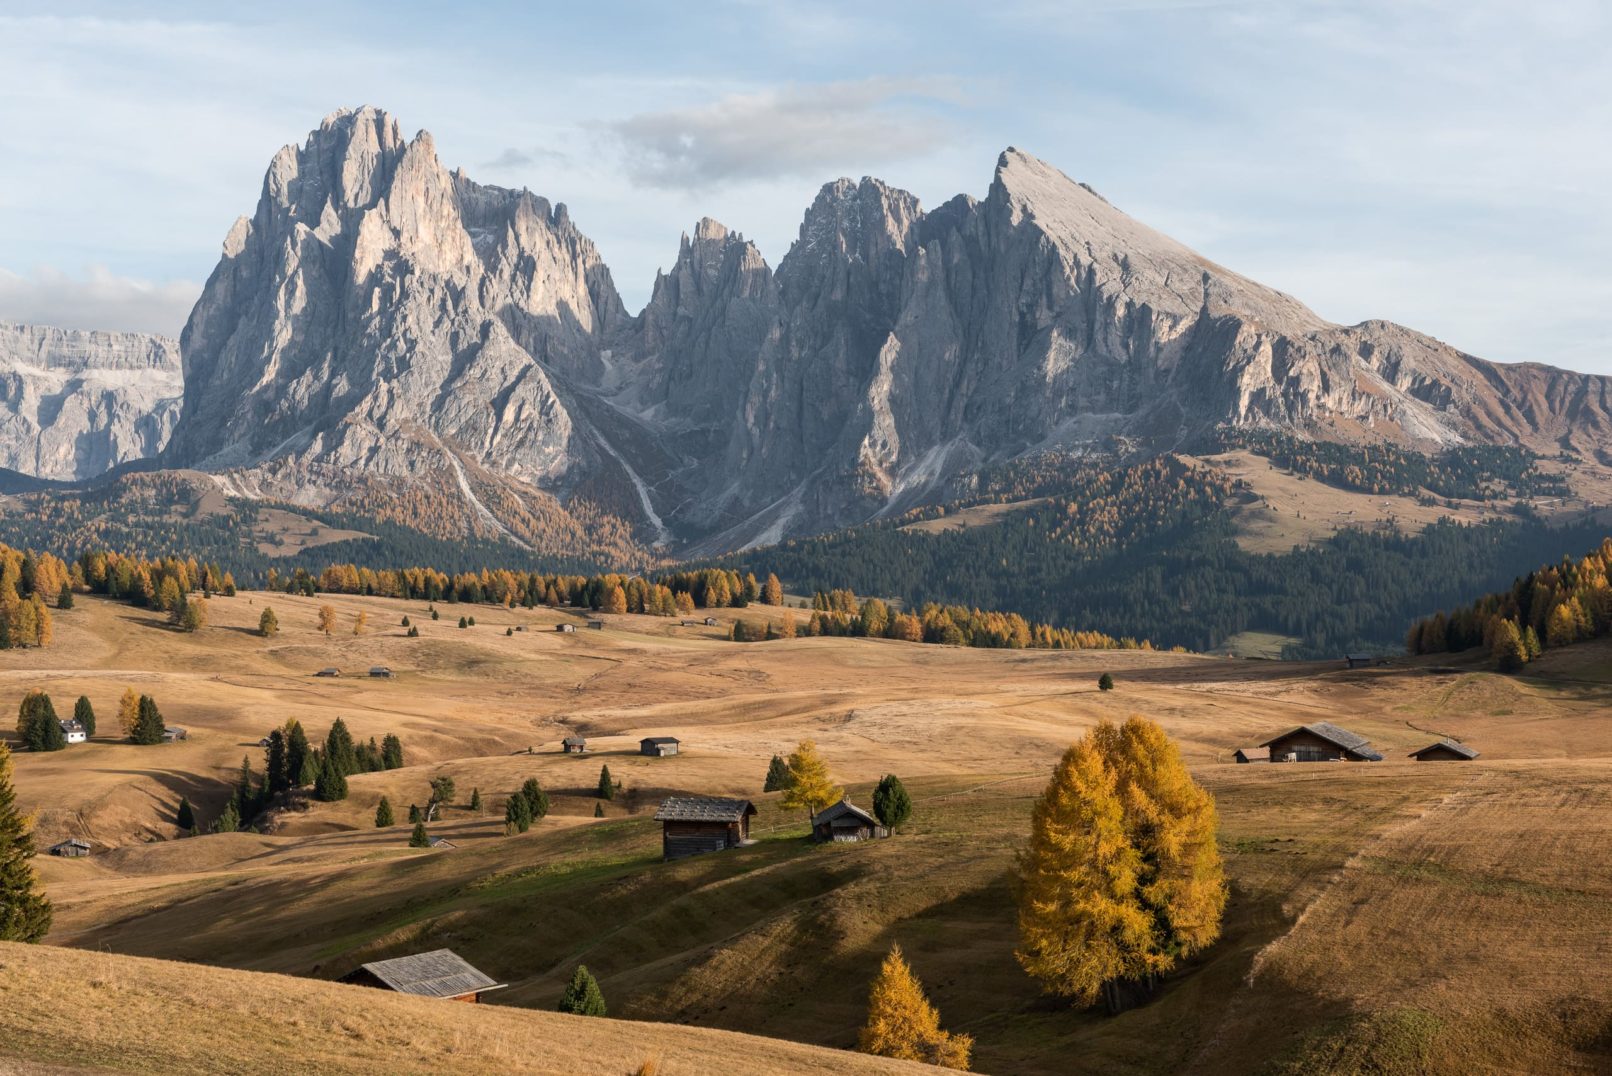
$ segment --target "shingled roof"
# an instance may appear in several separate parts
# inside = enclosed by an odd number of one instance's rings
[[[390,988],[401,993],[438,998],[454,998],[502,987],[447,948],[423,953],[365,964],[361,967]]]
[[[1426,746],[1410,753],[1410,757],[1416,757],[1438,748],[1444,748],[1466,759],[1474,759],[1479,756],[1479,752],[1463,744],[1448,738],[1442,738]]]
[[[653,819],[659,821],[720,822],[739,822],[747,815],[755,814],[756,810],[749,800],[707,797],[670,797],[663,801]]]
[[[828,823],[847,815],[852,816],[869,826],[876,827],[880,825],[877,819],[865,811],[857,807],[847,799],[843,799],[826,808],[812,819],[812,826],[816,826]]]
[[[1257,746],[1266,747],[1301,732],[1306,732],[1332,743],[1345,751],[1367,760],[1380,761],[1384,756],[1367,746],[1370,742],[1365,738],[1328,722],[1317,722],[1292,729],[1262,743]]]

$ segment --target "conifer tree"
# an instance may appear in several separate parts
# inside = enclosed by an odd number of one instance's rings
[[[359,636],[363,634],[367,625],[368,617],[367,611],[361,610],[354,613],[353,622],[352,635]]]
[[[56,607],[60,610],[70,610],[74,608],[74,598],[72,588],[64,586],[59,593]]]
[[[292,788],[300,788],[312,783],[318,772],[313,767],[312,752],[305,731],[297,719],[293,718],[288,721],[286,728],[286,769],[287,787]]]
[[[259,620],[258,629],[260,636],[267,638],[276,635],[279,629],[276,615],[271,607],[265,606]]]
[[[234,801],[230,800],[226,802],[225,808],[213,825],[212,829],[214,833],[230,833],[237,832],[240,827],[240,819]]]
[[[558,1011],[575,1015],[598,1016],[606,1016],[606,1005],[597,982],[584,965],[578,965],[572,979],[564,991],[558,1005]]]
[[[781,585],[777,576],[769,572],[763,587],[761,600],[765,604],[773,606],[780,606],[783,602]]]
[[[120,731],[125,738],[133,737],[139,714],[139,704],[138,697],[132,688],[127,688],[120,698],[118,714]]]
[[[1116,1008],[1120,982],[1147,983],[1217,938],[1226,897],[1222,866],[1215,843],[1216,815],[1212,798],[1190,778],[1176,747],[1156,724],[1135,716],[1120,726],[1102,722],[1066,752],[1034,809],[1029,846],[1020,858],[1019,962],[1049,993],[1089,1005],[1106,992],[1111,1008]]]
[[[1496,624],[1491,650],[1491,657],[1497,669],[1504,673],[1514,673],[1520,671],[1528,661],[1526,646],[1514,620],[1502,619]]]
[[[597,785],[596,792],[597,797],[604,800],[614,800],[615,788],[613,780],[607,765],[602,765]]]
[[[384,828],[392,826],[394,822],[393,811],[389,799],[383,795],[378,804],[375,816],[375,827]]]
[[[784,806],[807,811],[808,820],[821,810],[843,798],[844,790],[831,781],[825,760],[818,753],[814,740],[802,740],[788,760],[790,782],[782,801]]]
[[[401,620],[400,626],[407,628],[411,627],[410,618],[406,615],[404,615]]]
[[[460,616],[457,627],[465,630],[468,626],[468,618],[464,616]]]
[[[288,771],[288,757],[286,736],[282,729],[275,729],[269,735],[269,744],[265,750],[265,770],[267,785],[271,795],[290,789],[290,777]]]
[[[327,735],[325,754],[344,776],[360,772],[357,754],[353,739],[344,720],[338,716],[333,723]]]
[[[324,755],[320,764],[314,784],[315,798],[322,802],[334,802],[346,799],[348,794],[347,780],[336,760],[328,755]]]
[[[482,811],[482,799],[479,791],[479,787],[474,787],[469,802],[469,809],[479,815]]]
[[[870,1054],[963,1070],[968,1070],[973,1041],[969,1035],[947,1033],[940,1027],[938,1011],[928,1000],[898,945],[894,945],[884,961],[870,991],[867,1021],[859,1034],[857,1050]]]
[[[242,820],[250,819],[256,813],[252,781],[252,774],[249,761],[244,755],[239,772],[235,794],[238,812]]]
[[[40,941],[49,930],[53,914],[50,902],[39,889],[30,860],[35,853],[29,819],[19,811],[12,781],[13,762],[9,747],[0,742],[0,941],[33,943]]]
[[[527,803],[531,820],[535,821],[545,817],[549,809],[549,799],[536,778],[532,777],[525,780],[519,794]]]
[[[423,814],[417,804],[411,804],[409,809],[408,820],[411,823],[418,823],[423,821]]]
[[[435,815],[435,805],[450,805],[456,797],[456,790],[455,783],[452,777],[447,775],[440,775],[431,779],[430,784],[431,795],[428,802],[427,811],[428,818]]]
[[[388,734],[383,737],[381,751],[383,767],[388,770],[402,768],[404,764],[404,754],[400,738],[393,734]]]
[[[424,822],[416,822],[412,831],[409,846],[415,848],[428,848],[431,844]]]
[[[131,742],[141,745],[153,745],[163,743],[165,726],[159,711],[152,697],[148,695],[141,695],[138,700],[137,709],[137,716],[133,732],[130,737]]]
[[[771,792],[784,790],[789,787],[790,779],[790,773],[788,764],[783,757],[776,754],[772,756],[764,782],[763,792]]]
[[[205,626],[207,619],[207,604],[204,598],[195,598],[184,603],[179,618],[179,624],[182,630],[188,633],[195,633]]]
[[[73,718],[83,726],[87,737],[93,737],[96,733],[96,720],[93,707],[88,697],[81,695],[75,704]]]
[[[188,832],[195,828],[196,822],[194,810],[187,797],[182,796],[177,809],[175,823],[181,830]]]
[[[872,799],[874,813],[881,823],[892,830],[896,829],[910,818],[912,811],[912,802],[910,796],[899,778],[894,775],[885,775],[875,788]]]
[[[1103,672],[1099,678],[1098,685],[1100,691],[1107,692],[1114,689],[1114,681],[1112,675],[1107,672]]]
[[[36,688],[25,695],[19,707],[17,730],[30,750],[43,752],[60,750],[68,746],[50,696]]]
[[[505,824],[506,834],[526,833],[532,824],[532,818],[530,806],[524,795],[519,792],[509,798],[506,804]]]
[[[601,608],[603,612],[621,614],[627,612],[627,602],[625,593],[622,587],[618,584],[610,587],[605,594]]]

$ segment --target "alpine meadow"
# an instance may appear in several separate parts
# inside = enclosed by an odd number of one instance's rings
[[[1612,1072],[1612,351],[1603,248],[1612,231],[1592,106],[1612,93],[1598,43],[1612,23],[1596,6],[1072,3],[957,10],[849,5],[385,8],[365,0],[247,12],[26,1],[0,17],[9,139],[0,179],[0,708],[0,919],[0,1071],[26,1073],[1023,1074],[1418,1076]]]

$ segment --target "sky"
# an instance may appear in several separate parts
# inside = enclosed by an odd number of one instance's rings
[[[371,104],[392,112],[406,132],[431,130],[443,162],[487,183],[526,188],[568,206],[573,220],[598,245],[630,309],[638,309],[698,218],[709,215],[752,238],[776,267],[818,187],[839,176],[874,175],[936,206],[958,192],[985,195],[999,151],[1013,144],[1089,184],[1130,215],[1341,323],[1386,317],[1481,356],[1612,374],[1612,6],[1601,0],[1271,0],[995,0],[991,4],[726,0],[694,5],[281,1],[272,5],[7,0],[0,8],[0,319],[178,334],[235,217],[252,213],[269,159],[337,108]]]

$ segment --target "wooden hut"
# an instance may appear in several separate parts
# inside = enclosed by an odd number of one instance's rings
[[[562,740],[562,752],[568,754],[582,754],[586,752],[586,741],[584,737],[578,736],[568,736]]]
[[[587,623],[587,628],[594,630],[603,630],[606,625],[604,621],[600,620],[590,619]]]
[[[340,676],[340,670],[334,667],[326,667],[313,674],[317,677],[321,677],[332,678]]]
[[[1267,750],[1270,762],[1356,761],[1381,761],[1383,756],[1368,746],[1369,741],[1359,735],[1327,722],[1317,722],[1290,730],[1259,745]]]
[[[667,860],[737,847],[749,841],[749,819],[757,813],[750,800],[704,797],[672,797],[663,801],[654,817],[663,824],[663,857]]]
[[[1418,761],[1463,761],[1475,759],[1480,756],[1478,751],[1456,741],[1446,738],[1441,739],[1415,751],[1410,752],[1410,756]]]
[[[843,799],[812,817],[813,839],[826,842],[849,842],[889,837],[889,829],[879,823],[875,817],[852,804],[848,799]]]
[[[344,983],[388,989],[405,994],[471,1003],[478,1003],[483,993],[504,987],[447,948],[418,954],[365,964],[339,979]]]
[[[393,674],[392,670],[386,666],[378,665],[370,667],[368,675],[375,678],[391,678]]]
[[[1369,667],[1374,664],[1374,658],[1372,655],[1363,653],[1351,653],[1345,655],[1346,668],[1351,669],[1364,668]]]
[[[719,622],[715,616],[706,616],[703,621],[704,626],[717,626]]]
[[[555,625],[555,631],[563,633],[574,633],[576,629],[574,623],[563,622]]]
[[[188,739],[188,730],[182,727],[169,725],[164,728],[163,735],[163,740],[170,743],[181,741]]]
[[[92,847],[88,841],[78,838],[72,838],[49,847],[48,853],[55,856],[73,858],[84,857],[90,855]]]
[[[640,755],[655,757],[666,757],[678,755],[680,747],[680,742],[676,737],[648,737],[640,740]]]
[[[1239,764],[1254,763],[1267,763],[1271,761],[1269,751],[1260,747],[1237,748],[1234,754],[1234,761]]]

